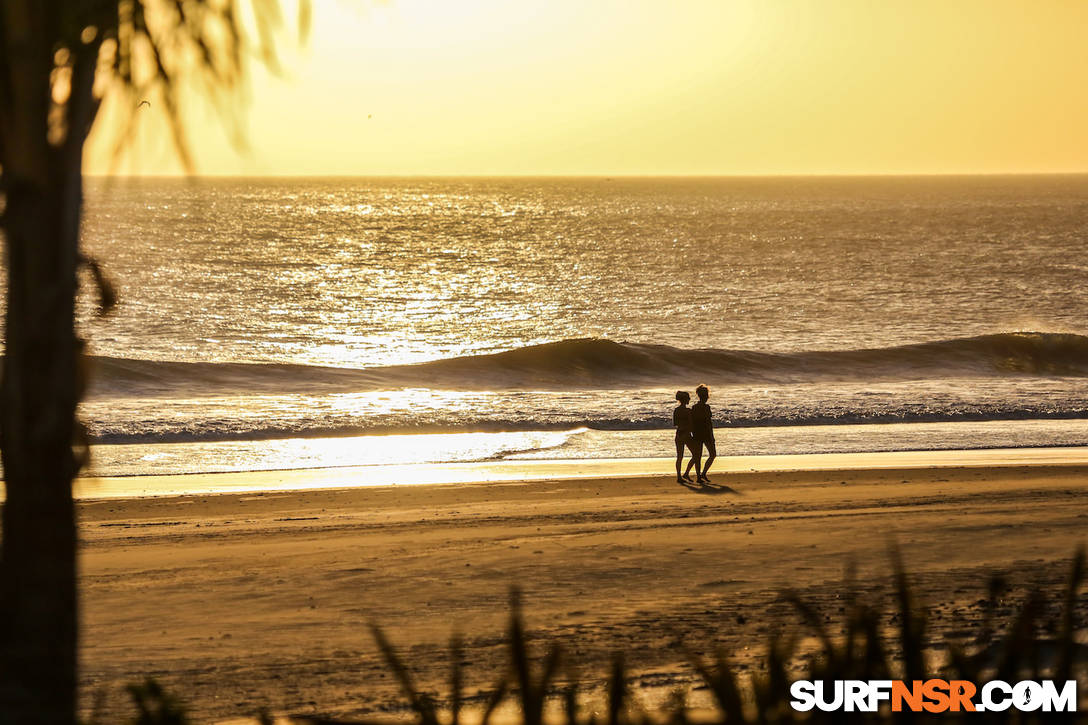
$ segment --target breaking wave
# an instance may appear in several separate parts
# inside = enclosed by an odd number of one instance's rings
[[[869,382],[955,378],[1088,376],[1088,337],[1074,334],[1014,332],[882,348],[782,353],[739,350],[691,349],[597,339],[576,339],[525,347],[500,353],[452,358],[410,365],[353,369],[285,364],[211,363],[154,361],[99,357],[92,359],[92,394],[103,396],[199,396],[209,394],[272,394],[345,392],[413,388],[472,391],[489,390],[548,390],[631,389],[674,385],[700,380],[719,385],[814,383],[819,382]]]

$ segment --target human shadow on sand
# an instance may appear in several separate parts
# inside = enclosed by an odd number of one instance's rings
[[[735,494],[739,495],[739,492],[726,485],[710,483],[678,482],[683,487],[693,492],[703,494]]]

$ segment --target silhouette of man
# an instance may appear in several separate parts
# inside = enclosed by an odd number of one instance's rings
[[[706,385],[699,385],[695,391],[699,401],[691,407],[692,427],[692,443],[693,457],[688,466],[687,473],[694,464],[697,475],[697,481],[703,483],[710,483],[706,474],[716,457],[716,447],[713,430],[711,409],[707,402],[709,395],[709,390]],[[700,470],[700,466],[703,446],[706,448],[707,457]]]

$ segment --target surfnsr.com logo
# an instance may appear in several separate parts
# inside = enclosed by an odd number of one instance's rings
[[[877,712],[883,703],[889,703],[892,712],[908,711],[933,713],[954,712],[1000,712],[1012,709],[1024,712],[1075,712],[1077,704],[1077,684],[1075,680],[1060,682],[1049,680],[1010,683],[999,680],[988,681],[979,687],[970,681],[931,679],[907,682],[900,680],[850,680],[818,681],[800,680],[792,683],[790,705],[794,710],[805,712],[817,709],[826,712]]]

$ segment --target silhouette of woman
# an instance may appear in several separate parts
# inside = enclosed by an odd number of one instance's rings
[[[681,476],[681,467],[683,459],[683,454],[685,447],[689,448],[694,456],[694,448],[692,448],[692,434],[693,426],[691,410],[687,406],[690,401],[690,394],[685,391],[677,391],[675,397],[679,404],[673,411],[673,423],[676,428],[675,440],[676,452],[676,465],[677,483],[693,482],[687,472]]]

